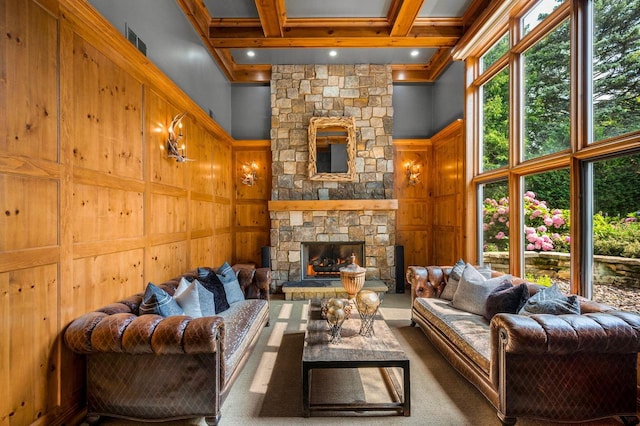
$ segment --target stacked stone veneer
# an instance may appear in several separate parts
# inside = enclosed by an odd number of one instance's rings
[[[393,153],[392,138],[393,116],[392,97],[393,85],[390,65],[277,65],[272,68],[271,90],[272,200],[302,200],[393,199]],[[279,287],[285,282],[301,280],[301,243],[317,241],[365,241],[365,264],[368,278],[382,279],[390,286],[395,285],[394,268],[395,263],[394,254],[396,213],[392,210],[330,211],[314,210],[310,211],[271,211],[271,266],[274,286]],[[356,176],[353,182],[313,181],[308,179],[308,127],[310,118],[316,116],[355,116],[357,137],[356,152]]]

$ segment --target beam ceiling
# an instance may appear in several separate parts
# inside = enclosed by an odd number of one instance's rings
[[[212,18],[202,0],[176,0],[225,74],[229,81],[241,83],[266,83],[270,82],[271,64],[238,64],[234,60],[230,49],[309,48],[436,48],[436,53],[425,63],[392,64],[393,78],[395,82],[433,82],[451,61],[451,50],[485,8],[490,4],[491,0],[473,0],[462,17],[418,17],[423,3],[437,0],[392,0],[386,17],[358,18],[287,18],[285,0],[254,0],[259,18]]]

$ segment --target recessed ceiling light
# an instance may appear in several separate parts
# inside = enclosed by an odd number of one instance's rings
[[[253,57],[255,56],[255,52],[250,50],[251,51],[247,51],[247,56],[252,57]]]
[[[415,57],[419,55],[419,51],[417,50],[412,50],[410,54],[413,57]]]
[[[335,57],[337,55],[337,51],[333,50],[332,49],[329,53],[329,54],[331,57]]]

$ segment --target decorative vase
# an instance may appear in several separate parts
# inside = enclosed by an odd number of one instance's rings
[[[348,266],[339,269],[342,285],[348,295],[348,299],[353,299],[358,292],[364,287],[366,270],[355,263],[355,254],[350,257],[351,262]]]

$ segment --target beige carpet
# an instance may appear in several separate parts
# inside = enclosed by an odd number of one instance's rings
[[[395,334],[411,361],[411,417],[363,415],[356,413],[348,417],[315,416],[310,418],[302,418],[302,399],[301,360],[306,319],[305,301],[286,301],[274,296],[271,305],[271,326],[265,329],[252,356],[235,383],[222,409],[221,426],[252,425],[342,424],[347,425],[500,425],[493,408],[479,392],[456,372],[430,343],[419,327],[410,327],[410,294],[386,294],[381,307],[381,313]],[[323,377],[314,372],[312,400],[324,402],[336,397],[345,399],[373,401],[387,396],[375,369],[363,369],[367,371],[349,370],[330,370],[322,373]],[[137,425],[138,423],[105,418],[99,423],[105,425]],[[191,421],[160,423],[164,425],[205,425],[204,421],[195,419]],[[517,424],[521,426],[537,426],[550,424],[520,419]],[[620,425],[619,421],[611,420],[588,423],[588,425]]]

